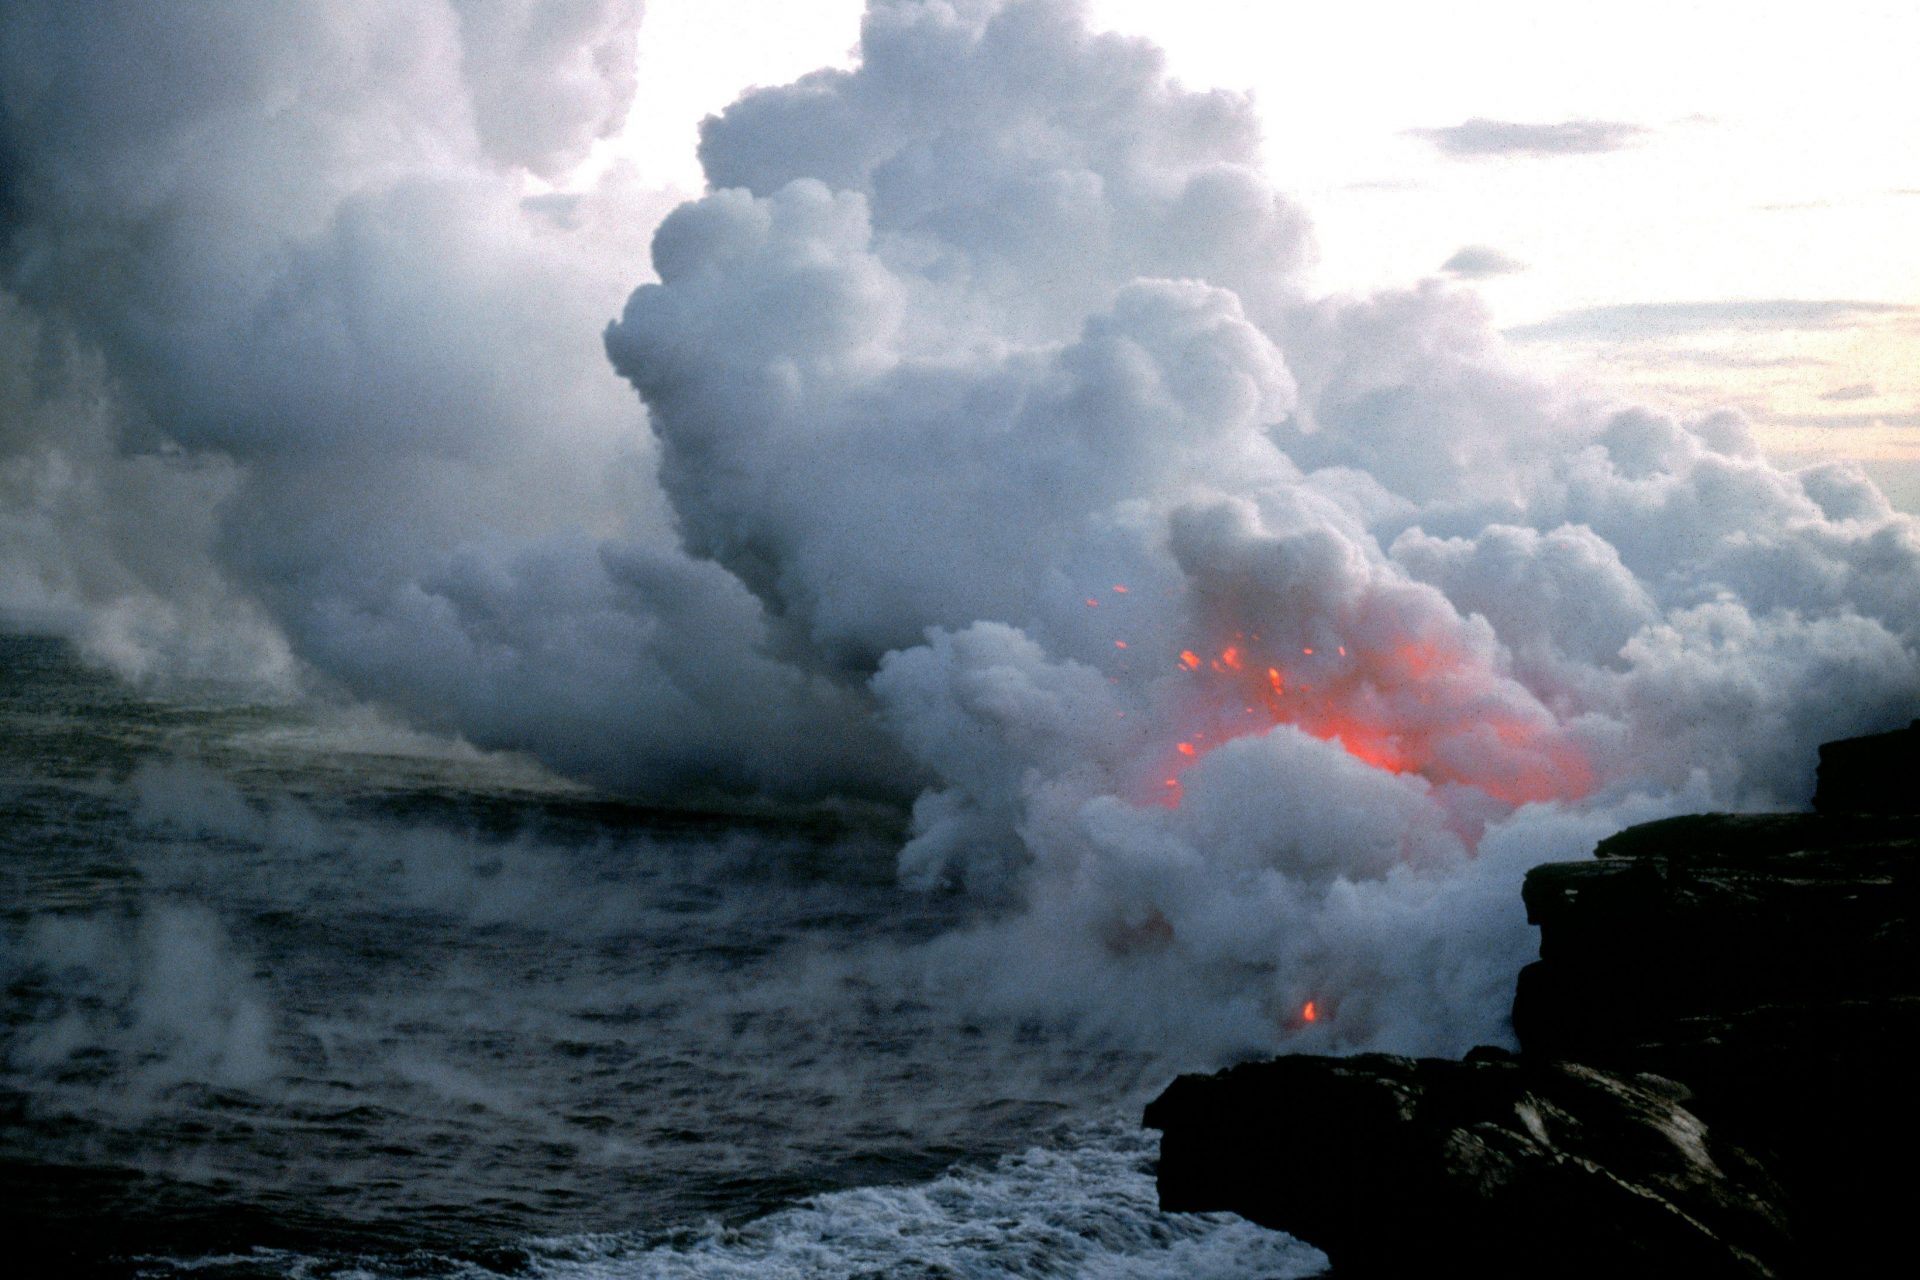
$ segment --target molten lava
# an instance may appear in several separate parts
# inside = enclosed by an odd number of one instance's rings
[[[1336,742],[1350,755],[1372,767],[1392,773],[1415,773],[1438,785],[1467,785],[1509,805],[1580,797],[1594,787],[1592,768],[1543,706],[1518,685],[1489,669],[1484,661],[1434,638],[1407,638],[1385,647],[1300,646],[1294,659],[1240,631],[1209,660],[1203,650],[1181,649],[1176,662],[1200,685],[1202,722],[1176,743],[1161,802],[1179,804],[1179,774],[1219,743],[1288,724],[1324,741]]]

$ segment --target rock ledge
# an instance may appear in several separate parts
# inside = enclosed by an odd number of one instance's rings
[[[1478,1049],[1463,1062],[1385,1056],[1286,1057],[1178,1079],[1146,1109],[1145,1124],[1164,1132],[1158,1184],[1167,1210],[1229,1210],[1322,1247],[1341,1278],[1396,1275],[1766,1277],[1868,1275],[1904,1251],[1905,1217],[1919,1192],[1920,1109],[1909,1046],[1920,1042],[1920,720],[1906,730],[1823,745],[1815,813],[1691,815],[1638,826],[1601,842],[1592,861],[1543,865],[1528,874],[1522,896],[1542,933],[1541,958],[1520,974],[1513,1017],[1522,1053]]]

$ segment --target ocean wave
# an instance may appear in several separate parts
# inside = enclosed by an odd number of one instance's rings
[[[1029,1149],[985,1165],[961,1166],[930,1182],[903,1186],[873,1186],[823,1193],[739,1226],[712,1224],[663,1233],[619,1232],[534,1239],[496,1261],[324,1258],[279,1252],[152,1263],[145,1276],[231,1280],[272,1275],[301,1280],[393,1280],[430,1274],[464,1280],[482,1280],[505,1272],[548,1280],[789,1280],[834,1277],[902,1278],[1071,1277],[1104,1280],[1231,1280],[1304,1278],[1325,1273],[1326,1256],[1306,1244],[1228,1214],[1160,1213],[1151,1169],[1156,1143],[1117,1117],[1082,1131],[1069,1146]]]

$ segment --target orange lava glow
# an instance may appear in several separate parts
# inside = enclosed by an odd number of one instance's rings
[[[1302,1020],[1307,1023],[1312,1023],[1318,1021],[1318,1013],[1315,1001],[1309,1000],[1304,1005],[1302,1011]]]
[[[1565,738],[1551,715],[1518,686],[1489,670],[1483,660],[1450,645],[1445,636],[1406,639],[1382,648],[1299,648],[1300,658],[1287,660],[1241,631],[1210,660],[1199,649],[1180,650],[1177,664],[1200,684],[1200,718],[1176,745],[1161,803],[1180,803],[1179,773],[1222,742],[1288,724],[1324,741],[1337,742],[1350,756],[1385,772],[1420,775],[1435,784],[1469,786],[1509,805],[1579,798],[1596,785],[1592,769],[1579,749]]]

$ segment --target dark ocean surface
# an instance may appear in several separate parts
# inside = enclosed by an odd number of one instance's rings
[[[918,949],[977,908],[896,887],[892,822],[863,815],[711,816],[639,808],[583,791],[519,762],[438,744],[349,714],[246,704],[220,692],[145,694],[82,666],[55,640],[0,636],[0,1224],[25,1275],[174,1276],[1293,1276],[1316,1273],[1320,1254],[1231,1217],[1162,1215],[1153,1207],[1153,1136],[1136,1129],[1140,1103],[1166,1081],[1166,1068],[1040,1026],[978,1024],[949,1011],[917,962]]]

